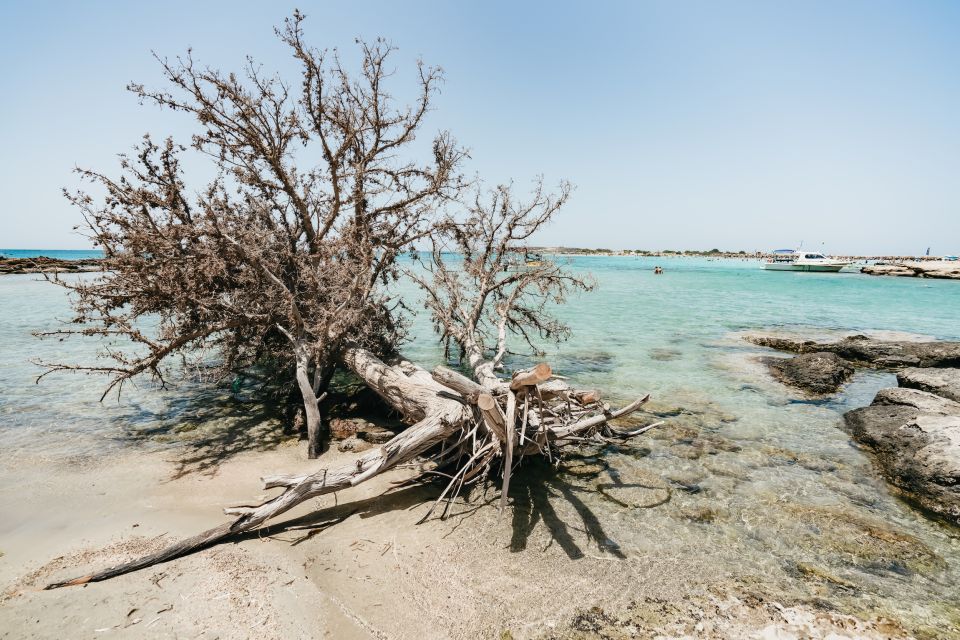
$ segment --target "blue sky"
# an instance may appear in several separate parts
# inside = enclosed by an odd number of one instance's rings
[[[79,184],[69,170],[76,165],[116,172],[116,153],[127,150],[144,132],[187,140],[193,124],[183,116],[140,105],[124,88],[131,79],[158,87],[160,73],[149,51],[172,56],[192,46],[196,59],[223,68],[239,68],[245,53],[288,75],[294,70],[286,50],[271,34],[296,5],[308,14],[307,37],[319,47],[339,46],[346,60],[354,60],[353,38],[385,36],[400,48],[394,60],[403,72],[418,57],[444,67],[448,78],[427,129],[448,128],[471,152],[471,169],[492,183],[513,178],[522,185],[541,173],[551,183],[566,178],[578,186],[571,204],[538,239],[543,244],[644,249],[761,249],[805,243],[835,252],[880,253],[960,253],[960,3],[954,2],[491,2],[367,2],[244,3],[4,2],[0,8],[0,248],[85,248],[88,244],[70,229],[80,220],[59,191]]]

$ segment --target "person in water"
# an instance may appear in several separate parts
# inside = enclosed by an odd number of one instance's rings
[[[655,266],[654,273],[657,274],[661,274],[663,273],[663,269],[659,266]]]

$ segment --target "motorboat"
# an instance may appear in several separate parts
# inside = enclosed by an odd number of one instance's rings
[[[509,260],[503,271],[520,271],[543,266],[545,262],[542,254],[528,251],[525,251],[522,257],[518,255]]]
[[[838,272],[852,262],[844,261],[829,257],[821,253],[798,250],[779,249],[774,251],[772,256],[762,265],[764,269],[779,271],[824,272]]]

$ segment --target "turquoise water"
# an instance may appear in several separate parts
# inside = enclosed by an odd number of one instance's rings
[[[664,416],[668,423],[632,448],[602,451],[599,472],[569,476],[569,481],[604,532],[588,555],[607,554],[643,562],[643,558],[703,558],[700,571],[685,577],[692,586],[721,584],[782,599],[812,601],[860,616],[892,616],[923,637],[960,637],[960,543],[956,531],[923,518],[892,495],[870,462],[837,427],[843,411],[869,403],[877,389],[896,384],[891,373],[861,372],[839,395],[813,403],[772,382],[756,359],[768,353],[741,340],[743,331],[771,329],[830,335],[840,332],[899,332],[960,340],[960,282],[873,277],[856,274],[766,273],[756,261],[680,258],[576,257],[571,267],[594,273],[598,290],[575,298],[560,311],[574,329],[573,340],[547,353],[554,369],[584,387],[599,387],[615,402],[651,392],[653,414]],[[155,446],[183,428],[248,419],[250,411],[231,402],[227,393],[189,385],[155,394],[146,382],[100,404],[101,379],[59,374],[33,385],[38,369],[29,364],[31,357],[90,359],[90,345],[35,341],[29,331],[53,327],[54,318],[68,316],[64,292],[31,276],[0,277],[0,445],[12,456],[97,455],[116,447]],[[411,327],[415,339],[403,349],[407,356],[429,365],[440,361],[440,351],[426,317],[418,316]],[[559,512],[576,519],[578,511],[560,506],[563,491],[551,493]],[[524,505],[523,484],[518,482],[515,504]],[[651,273],[655,263],[665,267],[663,276]]]
[[[11,258],[28,258],[45,257],[66,260],[72,260],[102,258],[103,254],[101,250],[70,250],[48,249],[4,249],[0,248],[0,257]]]

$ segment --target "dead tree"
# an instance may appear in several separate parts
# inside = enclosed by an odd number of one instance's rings
[[[398,158],[420,126],[440,72],[420,67],[420,99],[410,110],[395,110],[385,88],[387,45],[361,46],[364,58],[361,78],[351,79],[334,55],[332,64],[301,42],[301,16],[297,13],[280,35],[303,65],[302,86],[295,99],[285,84],[248,65],[246,80],[195,67],[192,58],[162,65],[179,96],[132,87],[144,99],[194,115],[203,127],[192,148],[213,158],[220,175],[197,196],[189,196],[180,170],[180,146],[145,141],[136,159],[124,159],[124,176],[117,180],[89,171],[81,173],[107,189],[103,203],[80,193],[71,197],[83,210],[95,242],[105,250],[104,272],[96,280],[59,282],[77,294],[76,326],[57,333],[101,338],[109,365],[52,364],[51,370],[70,369],[111,374],[110,389],[143,372],[164,380],[163,363],[174,354],[218,376],[249,367],[292,367],[314,435],[318,395],[332,365],[347,367],[404,417],[410,426],[387,443],[339,466],[309,474],[261,478],[266,489],[279,491],[263,503],[226,509],[232,520],[144,558],[47,587],[52,588],[102,580],[166,561],[260,526],[306,500],[353,486],[419,456],[450,478],[432,509],[444,504],[443,516],[463,489],[487,480],[501,484],[501,508],[507,504],[510,476],[527,455],[558,460],[565,449],[636,437],[656,424],[629,431],[617,430],[609,422],[638,410],[646,396],[615,411],[601,401],[599,391],[577,389],[557,377],[547,363],[502,375],[513,340],[527,356],[541,353],[542,340],[565,340],[570,330],[550,312],[572,292],[588,290],[593,285],[552,260],[520,261],[517,254],[566,201],[570,186],[548,195],[539,180],[528,202],[517,201],[508,185],[478,195],[442,217],[439,209],[463,194],[457,170],[462,154],[445,133],[435,139],[430,163],[401,163]],[[444,342],[462,356],[469,376],[444,366],[429,372],[396,354],[400,328],[384,286],[401,275],[396,257],[417,240],[430,237],[432,251],[405,273],[425,290],[426,305]],[[318,143],[324,160],[320,167],[297,169],[294,147]],[[113,347],[111,341],[124,338],[140,351]]]
[[[518,267],[516,272],[502,271],[509,260],[511,242],[523,241],[550,218],[565,198],[544,197],[539,186],[531,205],[516,205],[507,189],[498,189],[492,208],[473,204],[465,221],[448,220],[444,228],[472,264],[455,271],[435,245],[428,271],[435,275],[434,283],[413,274],[435,302],[428,302],[443,335],[457,342],[469,356],[473,379],[443,366],[429,372],[402,358],[388,364],[367,349],[349,348],[342,352],[340,361],[413,424],[382,446],[336,468],[324,468],[310,475],[272,476],[262,478],[264,489],[281,489],[278,495],[260,504],[225,509],[235,519],[148,556],[89,575],[48,585],[48,589],[102,580],[167,561],[257,527],[308,499],[354,486],[421,455],[450,480],[422,521],[444,503],[443,518],[462,489],[497,476],[501,478],[501,509],[506,504],[511,473],[525,456],[540,455],[556,461],[566,448],[632,438],[656,426],[656,422],[632,431],[615,430],[608,421],[634,413],[648,398],[642,397],[616,411],[601,403],[598,391],[574,389],[561,380],[551,380],[552,370],[545,362],[504,379],[495,374],[495,362],[503,359],[510,336],[519,335],[532,346],[530,329],[558,338],[567,332],[549,313],[547,302],[560,300],[572,288],[586,289],[589,285],[553,263]],[[483,322],[475,315],[446,314],[443,300],[454,300],[466,311],[498,301],[493,315]],[[485,331],[496,330],[493,350],[484,347]]]
[[[306,500],[354,486],[425,453],[439,467],[452,466],[449,483],[422,522],[445,500],[444,516],[458,491],[484,480],[498,468],[494,463],[501,459],[503,486],[501,509],[506,501],[510,471],[524,455],[544,455],[555,459],[564,447],[631,438],[657,426],[657,422],[626,433],[612,428],[608,422],[636,411],[649,397],[643,397],[616,411],[599,404],[589,392],[571,390],[547,394],[533,381],[543,378],[543,372],[527,372],[516,375],[511,382],[492,390],[450,369],[439,367],[430,373],[406,360],[389,365],[364,349],[347,349],[343,361],[385,399],[415,423],[383,445],[337,467],[321,469],[310,475],[268,476],[261,478],[264,489],[282,489],[278,495],[260,504],[224,509],[235,519],[145,557],[73,579],[46,585],[50,589],[101,581],[180,557],[260,526]]]
[[[549,312],[549,306],[563,304],[570,292],[591,290],[594,285],[590,278],[579,276],[565,270],[553,260],[542,258],[533,263],[523,259],[525,248],[533,234],[547,223],[568,200],[571,190],[569,183],[561,183],[558,194],[545,193],[542,179],[537,179],[530,200],[522,203],[513,196],[513,185],[501,185],[487,192],[477,189],[463,216],[445,220],[445,234],[432,236],[432,249],[426,259],[420,260],[424,270],[407,270],[426,295],[425,306],[431,312],[435,326],[449,352],[451,344],[456,345],[478,381],[488,385],[496,385],[495,370],[500,368],[507,353],[508,336],[519,337],[530,352],[542,356],[537,339],[560,342],[569,337],[570,329]],[[447,258],[451,253],[457,256],[452,261]]]
[[[197,65],[190,52],[177,60],[159,59],[169,88],[156,91],[134,83],[129,87],[142,101],[194,117],[199,128],[188,149],[169,140],[159,144],[146,137],[133,156],[122,157],[120,177],[82,169],[79,174],[106,195],[100,198],[81,192],[65,194],[82,212],[91,241],[105,253],[100,277],[92,281],[53,279],[76,294],[75,317],[64,329],[43,335],[97,337],[103,341],[102,358],[95,363],[41,363],[49,371],[74,370],[105,374],[111,379],[103,396],[137,375],[150,374],[163,386],[172,374],[185,371],[216,381],[252,368],[266,369],[267,377],[296,385],[305,410],[310,457],[317,457],[321,444],[318,399],[345,349],[361,347],[382,354],[393,349],[403,331],[383,286],[398,276],[396,257],[433,230],[440,208],[459,193],[462,183],[459,167],[464,155],[447,132],[437,133],[426,158],[418,158],[412,146],[443,77],[440,69],[417,64],[417,99],[409,106],[399,106],[389,92],[391,47],[380,39],[371,45],[360,41],[360,73],[351,75],[337,54],[309,48],[303,40],[302,15],[296,12],[277,33],[300,64],[301,77],[293,86],[249,61],[242,74],[224,73]],[[188,152],[210,163],[215,179],[198,190],[187,186],[180,157]],[[182,360],[178,371],[167,364],[177,356]]]

